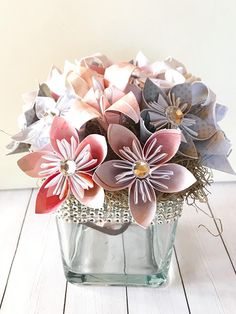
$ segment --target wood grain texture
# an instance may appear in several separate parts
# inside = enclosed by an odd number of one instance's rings
[[[61,260],[59,252],[54,215],[34,215],[36,191],[34,193],[31,200],[22,231],[21,238],[9,279],[7,288],[1,310],[1,314],[59,314],[63,312],[63,308],[66,282],[63,274]]]
[[[189,313],[187,304],[177,264],[176,258],[173,253],[172,259],[171,266],[170,264],[169,282],[166,286],[155,289],[156,288],[128,288],[128,296],[129,314],[172,314],[178,313],[185,314]]]
[[[226,248],[233,265],[235,271],[236,267],[236,183],[228,182],[217,183],[212,186],[210,190],[212,195],[209,195],[209,203],[213,213],[215,217],[217,217],[221,219],[223,226],[223,233],[221,237]]]
[[[231,314],[235,313],[236,305],[236,276],[229,259],[224,246],[220,237],[214,237],[208,233],[205,229],[198,229],[198,225],[203,224],[207,226],[212,232],[217,233],[216,227],[213,220],[200,212],[197,214],[193,207],[185,206],[184,212],[178,229],[176,243],[177,256],[179,261],[187,296],[190,306],[191,313],[195,314],[206,313],[210,314],[225,313]],[[218,203],[222,196],[222,193],[218,194],[214,195],[215,201],[213,202]],[[206,205],[201,204],[201,206],[207,213],[208,209]],[[229,222],[232,231],[234,228],[234,221]]]
[[[79,287],[74,285],[68,284],[65,310],[65,314],[127,314],[126,301],[126,295],[124,287],[87,287],[89,286]]]
[[[27,208],[29,200],[31,194],[31,190],[10,190],[8,191],[0,191],[0,253],[1,251],[0,258],[0,305],[3,296],[8,278],[9,273],[11,269],[11,265],[16,251],[19,237]]]

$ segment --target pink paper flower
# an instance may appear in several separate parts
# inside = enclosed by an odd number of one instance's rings
[[[73,120],[72,114],[76,117],[78,126],[81,126],[88,121],[92,119],[96,118],[104,129],[107,129],[108,125],[116,123],[121,123],[122,114],[130,118],[136,123],[138,123],[140,116],[140,112],[139,105],[136,99],[134,94],[132,92],[126,93],[111,85],[105,80],[98,77],[92,77],[93,86],[83,98],[82,101],[77,100],[77,104],[69,117],[70,121]]]
[[[196,180],[192,173],[182,166],[174,163],[166,163],[177,153],[181,140],[181,133],[177,130],[161,130],[156,132],[150,137],[142,148],[140,142],[132,132],[126,128],[120,125],[110,125],[108,129],[108,140],[110,145],[113,150],[122,160],[113,160],[107,161],[98,167],[93,176],[94,181],[105,189],[112,191],[121,190],[127,188],[129,189],[129,204],[133,217],[137,223],[144,227],[148,227],[153,219],[156,211],[156,193],[160,192],[169,193],[175,193],[184,190],[193,184]]]
[[[77,60],[77,64],[78,64],[83,67],[91,69],[95,71],[99,74],[104,74],[105,69],[111,65],[112,65],[113,62],[105,55],[100,53],[95,53],[97,54],[92,54],[94,55],[84,57],[79,60]]]
[[[47,178],[39,190],[36,202],[36,213],[44,213],[52,211],[64,201],[71,193],[84,205],[92,207],[102,207],[104,199],[104,190],[93,181],[92,174],[96,167],[102,163],[106,156],[107,152],[106,140],[103,136],[96,134],[88,135],[80,144],[76,129],[70,127],[66,120],[61,117],[55,117],[53,121],[50,133],[51,147],[44,150],[31,153],[25,156],[18,161],[19,167],[27,174],[32,177],[41,178]]]

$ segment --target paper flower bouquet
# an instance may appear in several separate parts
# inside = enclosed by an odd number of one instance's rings
[[[169,257],[173,244],[172,235],[175,231],[177,219],[181,212],[183,200],[191,198],[195,201],[203,201],[207,199],[206,188],[211,182],[210,168],[233,173],[227,158],[231,149],[230,143],[218,124],[226,112],[226,107],[217,103],[215,94],[198,78],[189,73],[184,65],[172,58],[152,63],[141,53],[129,62],[113,62],[104,55],[98,54],[80,59],[74,65],[66,61],[63,72],[53,66],[47,80],[39,86],[38,90],[24,95],[25,110],[20,119],[22,127],[20,132],[13,137],[13,142],[9,145],[14,153],[29,151],[18,162],[19,167],[29,176],[42,179],[36,202],[36,213],[47,213],[58,210],[59,231],[62,239],[63,228],[71,228],[64,237],[78,238],[77,244],[69,244],[76,253],[72,261],[62,249],[67,278],[73,282],[93,282],[89,274],[100,274],[96,282],[104,282],[103,274],[114,274],[108,283],[117,284],[134,284],[133,279],[124,279],[126,274],[115,268],[104,272],[84,263],[88,258],[88,249],[98,251],[96,265],[104,264],[104,253],[108,261],[112,252],[100,253],[109,234],[110,246],[115,246],[118,254],[117,244],[111,244],[115,239],[110,235],[133,237],[133,241],[139,241],[141,249],[140,254],[150,255],[154,249],[143,242],[151,231],[157,238],[166,237],[165,243],[159,243],[159,253],[154,254],[157,269],[151,269],[152,284],[158,285],[164,281],[169,266]],[[148,275],[141,266],[134,274],[142,277],[136,284],[148,284],[146,279]],[[99,236],[104,238],[91,247],[92,243]],[[81,230],[87,231],[81,244]],[[160,246],[166,246],[165,252],[161,254]],[[164,266],[160,264],[163,259],[168,259]],[[168,230],[164,230],[164,225],[171,225]],[[134,263],[132,259],[126,263]]]

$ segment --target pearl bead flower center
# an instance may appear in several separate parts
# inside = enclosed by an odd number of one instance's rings
[[[181,124],[182,120],[184,116],[184,115],[180,108],[175,106],[169,106],[166,110],[166,115],[169,120],[174,123],[178,125]]]
[[[140,161],[136,161],[133,168],[133,172],[136,177],[140,178],[144,178],[149,175],[150,171],[149,165],[147,164],[148,163],[142,160],[138,160]]]
[[[60,172],[64,174],[62,175],[69,176],[70,176],[74,174],[76,170],[76,165],[75,161],[71,160],[64,160],[66,161],[61,161],[60,166]]]

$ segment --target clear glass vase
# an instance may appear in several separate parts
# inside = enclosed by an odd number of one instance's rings
[[[144,286],[157,287],[165,283],[168,277],[168,273],[174,242],[178,218],[182,212],[182,200],[175,200],[158,203],[156,215],[151,225],[146,229],[142,228],[134,222],[127,208],[119,208],[118,204],[108,211],[105,209],[92,210],[84,207],[76,201],[66,203],[59,211],[57,217],[57,224],[63,264],[65,275],[68,281],[75,284],[100,285],[113,285]]]

